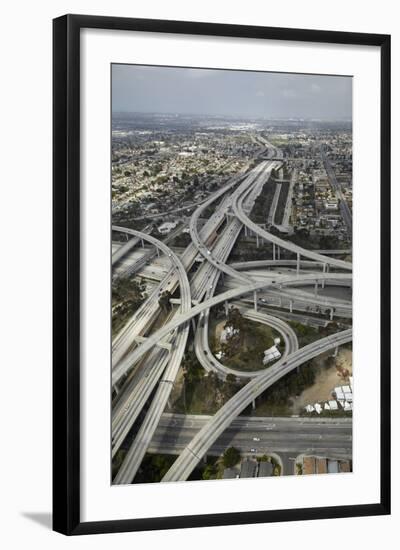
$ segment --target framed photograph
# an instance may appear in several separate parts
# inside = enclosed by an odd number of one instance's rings
[[[68,15],[54,19],[54,530],[68,535],[390,514],[390,36],[383,35],[171,21]]]

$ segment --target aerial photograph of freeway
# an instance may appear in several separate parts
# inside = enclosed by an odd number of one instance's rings
[[[276,476],[347,473],[352,471],[353,364],[352,357],[352,77],[114,64],[112,68],[111,189],[112,212],[111,289],[111,452],[113,484],[238,479]]]

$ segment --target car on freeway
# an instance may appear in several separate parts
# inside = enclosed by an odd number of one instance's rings
[[[250,452],[255,453],[257,452],[257,449],[253,448],[252,449],[251,447]]]
[[[253,441],[260,441],[260,438],[258,437],[253,437]]]

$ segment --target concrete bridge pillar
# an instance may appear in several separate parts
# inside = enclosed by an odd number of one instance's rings
[[[196,324],[195,319],[193,316],[191,320],[192,322],[193,333],[194,332],[196,332]]]
[[[280,248],[278,245],[277,252],[277,259],[280,260]]]
[[[316,297],[318,294],[318,281],[315,282],[314,291],[314,296]]]
[[[252,402],[252,409],[255,410],[256,408],[255,398]]]
[[[256,246],[258,249],[259,245],[259,237],[257,233],[256,235]]]
[[[293,311],[293,300],[291,300],[289,301],[289,305],[290,313],[294,312]]]
[[[330,311],[330,319],[332,322],[333,318],[334,308],[331,308]]]
[[[160,256],[160,252],[158,247],[156,247],[157,258],[158,257]]]
[[[256,311],[258,310],[257,297],[257,291],[254,291],[254,310]]]
[[[141,241],[142,248],[144,248],[144,241],[142,238]]]
[[[333,357],[336,357],[338,353],[338,347],[336,347],[333,354]]]
[[[273,261],[275,261],[276,257],[276,246],[274,242],[273,244]]]
[[[228,303],[226,300],[224,303],[225,313],[226,317],[228,317],[229,310]]]
[[[297,253],[297,257],[296,272],[297,276],[299,276],[300,264],[300,253]]]
[[[249,236],[248,235],[248,229],[246,225],[245,224],[244,229],[245,237]]]

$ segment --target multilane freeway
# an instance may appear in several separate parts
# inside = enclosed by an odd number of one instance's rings
[[[299,349],[296,333],[286,320],[263,310],[264,302],[276,299],[290,303],[290,315],[296,307],[302,312],[303,304],[329,308],[331,315],[351,316],[351,303],[318,294],[318,288],[327,285],[351,285],[352,263],[334,257],[350,251],[316,251],[308,250],[278,237],[252,221],[249,216],[256,200],[265,185],[269,185],[271,170],[281,167],[282,153],[263,139],[262,160],[240,172],[207,199],[197,204],[188,224],[191,242],[179,256],[171,246],[149,234],[150,228],[142,232],[113,225],[113,230],[133,237],[113,254],[113,264],[125,259],[129,270],[129,253],[143,241],[155,248],[144,254],[145,262],[151,261],[155,254],[162,254],[170,264],[167,272],[154,287],[146,300],[132,315],[114,339],[112,349],[112,383],[116,394],[112,415],[112,456],[129,440],[126,455],[113,481],[117,484],[132,483],[146,452],[166,452],[179,455],[162,481],[186,480],[202,458],[208,453],[221,453],[231,440],[245,453],[259,425],[255,420],[248,421],[249,430],[239,414],[260,395],[284,376],[311,359],[347,343],[353,338],[351,329],[342,330]],[[268,325],[279,333],[283,342],[283,356],[269,368],[247,373],[226,366],[212,354],[209,344],[209,317],[211,308],[223,304],[226,312],[231,304],[239,308],[245,318]],[[193,348],[201,366],[224,380],[230,374],[247,382],[213,417],[182,419],[165,415],[165,409],[177,378],[188,343],[191,328],[193,332]],[[299,451],[312,447],[342,456],[351,454],[351,423],[339,421],[340,429],[332,422],[308,423],[300,429],[301,421],[278,419],[265,437],[262,448]],[[273,252],[272,258],[248,262],[228,263],[229,255],[243,231],[257,240],[271,244]],[[169,294],[171,307],[160,324],[160,298]],[[281,248],[294,257],[280,259]],[[202,260],[196,271],[191,271],[197,258]],[[132,429],[140,417],[140,423],[132,437]],[[315,289],[314,293],[303,290],[311,284]],[[200,228],[200,219],[207,220]]]

